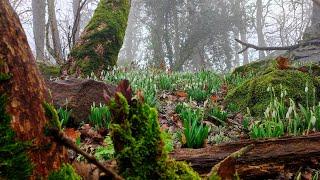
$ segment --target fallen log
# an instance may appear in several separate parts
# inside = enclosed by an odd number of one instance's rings
[[[191,164],[192,168],[199,172],[201,174],[208,174],[213,166],[214,166],[231,154],[246,146],[253,145],[253,149],[237,159],[234,164],[236,170],[239,176],[244,179],[280,178],[289,173],[295,173],[302,167],[319,168],[320,152],[320,133],[298,137],[292,137],[264,140],[248,140],[214,146],[201,149],[179,149],[170,154],[171,157],[179,161],[185,161]]]

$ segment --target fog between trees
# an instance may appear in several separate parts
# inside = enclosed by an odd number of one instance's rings
[[[128,26],[123,47],[119,55],[118,65],[122,65],[134,63],[143,67],[157,67],[165,65],[172,70],[193,70],[212,69],[223,72],[227,71],[237,66],[265,57],[273,52],[258,52],[251,50],[241,54],[236,53],[243,48],[235,42],[235,38],[261,46],[285,46],[294,44],[303,39],[307,33],[314,31],[311,27],[319,22],[319,6],[311,0],[303,0],[299,1],[283,0],[278,1],[272,0],[190,0],[132,0]],[[66,59],[71,48],[90,19],[99,0],[71,0],[67,1],[55,0],[41,1],[37,0],[27,1],[11,0],[12,4],[18,13],[28,33],[29,41],[32,45],[38,61],[63,64]],[[78,12],[79,20],[75,21]],[[86,3],[81,7],[82,3]]]

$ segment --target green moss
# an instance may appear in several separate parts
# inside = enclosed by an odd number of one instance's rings
[[[208,180],[221,180],[221,177],[216,173],[218,172],[215,172],[213,173],[209,176]]]
[[[245,82],[239,86],[231,90],[228,94],[226,98],[226,103],[234,103],[238,105],[242,110],[242,111],[246,111],[246,107],[250,108],[252,115],[262,115],[267,106],[270,102],[271,98],[270,92],[266,92],[269,86],[274,87],[276,95],[280,97],[281,85],[282,89],[287,91],[289,97],[296,101],[297,103],[306,104],[306,98],[305,87],[307,82],[310,90],[308,96],[312,97],[311,90],[317,86],[315,80],[309,74],[305,73],[295,70],[274,70],[258,76]]]
[[[69,164],[63,164],[61,168],[57,171],[50,173],[50,174],[48,178],[50,180],[81,180],[81,178],[75,171],[73,167]]]
[[[242,66],[241,66],[237,68],[233,71],[233,74],[237,74],[245,76],[249,73],[258,74],[265,73],[267,68],[269,70],[267,71],[274,70],[275,68],[275,63],[277,63],[273,60],[264,60],[255,62]]]
[[[45,111],[46,117],[50,120],[48,125],[53,128],[58,128],[60,131],[62,127],[61,128],[61,123],[59,119],[59,116],[57,111],[54,107],[54,106],[46,102],[44,102],[43,105],[43,107]]]
[[[11,75],[9,74],[4,73],[0,72],[0,81],[5,81],[10,79],[11,77]]]
[[[47,65],[43,63],[38,63],[38,66],[40,71],[45,78],[55,77],[59,77],[61,75],[61,71],[59,66],[55,66]]]
[[[5,95],[1,95],[0,98],[0,179],[27,179],[31,175],[32,169],[32,164],[28,157],[26,153],[27,148],[27,144],[16,140],[14,131],[11,128],[10,124],[11,120],[10,116],[6,112],[6,105],[7,99]]]
[[[156,109],[150,107],[146,104],[136,100],[129,103],[121,93],[117,93],[116,96],[109,104],[110,109],[112,113],[112,127],[111,125],[112,132],[111,136],[115,145],[115,154],[118,161],[120,174],[126,179],[200,179],[199,175],[188,166],[185,163],[177,162],[170,160],[164,149],[164,145],[158,121],[158,115]]]
[[[128,0],[119,0],[115,1],[105,0],[101,0],[91,20],[85,30],[85,34],[82,36],[81,43],[71,50],[70,56],[76,61],[75,66],[69,69],[70,73],[77,72],[75,71],[80,70],[83,75],[89,75],[93,72],[98,73],[103,70],[108,70],[115,66],[117,62],[119,52],[122,46],[127,24],[128,16],[129,12],[130,4]]]

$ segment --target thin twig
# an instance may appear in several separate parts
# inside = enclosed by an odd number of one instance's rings
[[[50,128],[49,130],[53,137],[56,142],[73,150],[77,153],[82,155],[88,162],[93,164],[95,165],[102,171],[108,175],[112,176],[112,179],[119,180],[123,180],[123,178],[116,173],[113,169],[106,167],[102,164],[94,157],[90,155],[84,151],[79,148],[76,144],[64,135],[64,133],[56,128]]]

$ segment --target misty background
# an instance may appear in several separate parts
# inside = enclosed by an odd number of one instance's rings
[[[241,54],[236,53],[244,48],[233,40],[237,38],[260,46],[285,46],[294,44],[303,39],[304,30],[311,24],[312,0],[132,0],[128,24],[124,43],[119,55],[118,65],[125,65],[134,64],[141,67],[155,67],[164,66],[173,70],[190,70],[195,71],[207,69],[222,72],[228,71],[238,66],[263,58],[273,52],[267,52],[251,50]],[[91,18],[99,0],[9,0],[18,14],[28,37],[29,42],[38,61],[50,64],[62,64],[67,60],[70,50]],[[34,35],[45,28],[46,32],[45,37]],[[36,19],[46,16],[44,23]],[[42,42],[45,38],[43,45],[36,42]],[[74,22],[79,17],[79,23]],[[74,31],[76,25],[76,33]]]

